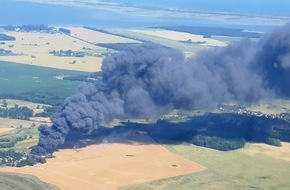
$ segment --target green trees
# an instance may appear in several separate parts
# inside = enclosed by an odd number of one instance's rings
[[[281,147],[282,145],[281,146],[281,141],[279,139],[273,138],[268,137],[267,139],[266,137],[265,143],[273,146]]]
[[[14,147],[17,142],[22,141],[28,138],[28,136],[26,135],[19,135],[15,137],[1,136],[0,139],[0,148],[10,148]]]
[[[25,155],[22,153],[16,152],[13,150],[7,150],[5,151],[0,151],[0,165],[13,166],[15,161],[18,160],[19,160]]]
[[[34,31],[45,32],[49,32],[54,33],[55,28],[53,27],[48,26],[43,24],[31,24],[27,25],[15,26],[11,25],[3,26],[4,29],[10,31],[24,31],[29,32]]]
[[[71,33],[72,32],[68,29],[64,28],[59,28],[59,32],[63,33],[67,35],[70,35]]]
[[[26,165],[32,166],[38,163],[46,163],[46,158],[44,157],[40,157],[32,155],[28,155],[23,153],[17,152],[14,151],[16,150],[8,150],[4,151],[0,151],[0,165],[5,166],[14,166],[19,167],[28,166]]]
[[[38,163],[46,163],[46,159],[44,157],[40,157],[34,156],[28,155],[30,156],[24,156],[20,159],[17,162],[16,160],[16,164],[14,166],[19,167],[28,166],[26,165],[32,166],[36,165]]]
[[[61,107],[59,106],[53,106],[51,107],[45,107],[43,112],[39,113],[38,113],[34,116],[39,117],[49,117],[53,114],[60,111],[61,109]]]
[[[27,157],[26,161],[27,165],[32,166],[36,164],[37,162],[36,158],[34,157]]]
[[[226,151],[238,149],[244,147],[245,143],[246,143],[245,139],[241,138],[240,139],[236,138],[237,139],[231,139],[223,138],[215,136],[209,136],[197,135],[193,137],[192,142],[192,143],[196,145],[205,147],[219,150],[224,151]]]
[[[27,161],[25,160],[19,160],[21,161],[17,162],[16,167],[23,167],[27,165]]]
[[[165,119],[157,121],[156,126],[154,126],[154,130],[146,129],[152,138],[153,137],[157,142],[168,143],[175,142],[173,143],[184,142],[223,151],[234,150],[244,147],[246,142],[251,142],[264,143],[275,146],[281,146],[280,140],[290,142],[290,122],[280,118],[276,118],[246,114],[228,113],[206,113],[208,114],[194,116],[187,120],[182,122],[176,118],[168,120]]]
[[[3,99],[14,99],[27,101],[44,104],[55,105],[62,105],[63,102],[66,97],[62,95],[58,95],[51,93],[45,93],[33,92],[15,93],[7,93],[7,94],[2,92],[1,94],[0,92],[0,98]]]
[[[2,103],[3,107],[7,107],[8,105],[7,101],[5,100],[3,100]]]
[[[28,120],[33,116],[33,110],[28,108],[29,107],[20,107],[16,105],[14,107],[10,108],[0,108],[0,117],[15,119]]]

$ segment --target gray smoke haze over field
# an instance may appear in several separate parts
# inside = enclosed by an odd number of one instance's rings
[[[51,127],[44,125],[39,128],[40,136],[38,145],[32,148],[32,153],[39,154],[51,153],[60,145],[64,143],[66,138],[70,133],[89,134],[108,123],[114,119],[137,118],[155,118],[174,109],[186,109],[212,107],[229,101],[246,102],[254,102],[264,98],[276,96],[290,97],[290,24],[263,36],[257,43],[246,39],[222,48],[213,48],[200,52],[194,57],[186,59],[181,51],[150,43],[135,45],[116,55],[104,59],[102,69],[102,81],[95,84],[82,84],[79,88],[78,92],[65,100],[62,110],[51,117],[53,123]]]

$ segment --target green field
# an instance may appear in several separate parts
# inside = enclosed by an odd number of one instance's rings
[[[4,142],[7,143],[11,143],[16,142],[14,146],[6,148],[0,148],[0,151],[4,151],[14,149],[16,152],[27,153],[31,150],[28,148],[36,144],[37,144],[38,140],[39,136],[38,138],[39,133],[38,130],[38,126],[34,126],[36,127],[28,127],[22,128],[18,127],[11,131],[6,133],[0,134],[0,140],[3,139],[9,139],[9,141]]]
[[[120,34],[125,36],[129,36],[134,38],[142,40],[149,41],[160,44],[166,46],[178,49],[185,52],[197,53],[199,51],[203,49],[205,49],[205,47],[193,44],[189,44],[183,43],[173,40],[157,37],[144,34],[135,32],[129,30],[123,29],[110,29],[109,31],[116,34]]]
[[[271,99],[273,100],[263,101],[258,104],[254,104],[246,106],[247,109],[251,111],[261,112],[267,114],[274,114],[289,113],[290,109],[290,100],[286,99]]]
[[[80,82],[68,80],[61,80],[56,78],[56,76],[76,76],[89,74],[89,73],[56,69],[13,63],[0,61],[0,96],[5,98],[18,99],[32,101],[42,101],[46,103],[55,103],[62,104],[65,98],[75,92]],[[0,135],[0,139],[10,139],[9,141],[5,140],[2,144],[14,143],[17,142],[13,147],[4,147],[0,148],[0,151],[4,151],[12,148],[14,150],[18,152],[29,152],[28,148],[37,143],[38,139],[38,129],[39,123],[37,122],[35,127],[31,127],[28,121],[22,121],[16,122],[14,123],[20,123],[16,126],[13,126],[14,130]],[[26,138],[18,141],[19,137],[26,137]]]
[[[32,176],[26,175],[15,174],[9,173],[0,172],[0,189],[3,190],[56,190],[60,188],[55,187],[41,181],[37,178]]]
[[[64,99],[66,97],[70,95],[75,92],[80,82],[70,81],[57,79],[56,76],[74,76],[83,75],[88,73],[83,72],[55,69],[43,67],[20,64],[0,61],[0,87],[1,85],[0,95],[5,94],[10,94],[17,95],[25,93],[34,94],[48,94],[51,96],[56,96]]]
[[[288,190],[290,187],[289,174],[290,176],[290,162],[261,155],[256,156],[242,153],[240,150],[227,152],[223,152],[196,146],[192,145],[167,145],[166,147],[172,152],[194,161],[208,168],[208,169],[202,172],[198,173],[150,182],[148,183],[120,188],[123,190],[152,190],[150,189],[159,190],[186,190],[190,189],[207,190],[219,190],[232,189],[239,190],[246,189],[244,190],[253,189],[269,189],[273,190],[277,189],[282,190]]]

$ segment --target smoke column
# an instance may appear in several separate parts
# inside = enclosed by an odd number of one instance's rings
[[[131,118],[148,118],[157,117],[174,109],[186,109],[212,107],[228,101],[247,102],[254,102],[264,98],[276,96],[290,96],[289,84],[290,80],[290,24],[264,35],[257,43],[246,39],[223,48],[212,48],[201,52],[189,59],[185,58],[181,51],[149,43],[135,45],[116,55],[105,58],[102,67],[102,81],[95,84],[84,84],[80,85],[78,92],[65,100],[62,110],[51,117],[53,123],[51,127],[45,125],[39,126],[40,138],[37,146],[32,147],[32,154],[45,154],[53,152],[58,146],[64,143],[67,136],[72,133],[89,134],[108,123],[114,119]]]

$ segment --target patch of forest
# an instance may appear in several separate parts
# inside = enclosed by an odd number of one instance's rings
[[[28,108],[29,107],[14,105],[14,107],[8,108],[0,108],[0,117],[14,119],[26,120],[30,120],[30,116],[31,118],[33,115],[33,110]]]
[[[28,166],[26,165],[33,166],[39,163],[46,163],[46,158],[42,157],[38,157],[33,155],[28,155],[24,153],[18,152],[13,151],[15,150],[10,149],[5,151],[0,151],[0,166],[6,166],[19,167]]]
[[[67,76],[63,77],[63,80],[80,81],[81,82],[91,82],[95,83],[96,82],[102,78],[102,73],[100,72],[94,72],[94,73],[87,75],[81,75],[71,76]]]
[[[13,99],[26,101],[43,104],[46,104],[54,106],[61,106],[63,103],[66,97],[64,96],[56,95],[51,93],[47,93],[29,92],[22,92],[24,93],[19,93],[15,94],[11,93],[0,93],[0,99]]]
[[[69,29],[63,28],[62,27],[58,28],[51,26],[50,26],[43,24],[30,24],[26,25],[8,25],[0,27],[8,31],[26,32],[35,32],[52,33],[62,33],[68,35],[70,35],[71,31]]]
[[[27,25],[18,25],[20,26],[14,25],[10,25],[2,26],[2,28],[8,31],[15,31],[32,32],[36,31],[41,32],[55,32],[55,28],[47,25],[41,24],[31,24]]]
[[[253,115],[247,115],[232,113],[208,113],[201,116],[193,116],[190,120],[183,122],[174,122],[166,120],[158,120],[156,124],[152,124],[124,123],[125,126],[121,127],[125,131],[129,129],[146,131],[148,134],[158,142],[162,144],[171,144],[188,143],[223,151],[234,150],[244,147],[246,142],[256,142],[269,144],[275,146],[281,146],[281,141],[285,141],[290,142],[290,123],[284,119],[261,117]]]
[[[127,122],[122,122],[121,125],[112,128],[106,127],[101,127],[89,135],[84,135],[77,132],[71,132],[67,138],[66,143],[63,147],[72,148],[77,142],[80,147],[83,147],[81,139],[98,139],[103,137],[106,138],[107,136],[114,135],[114,137],[125,135],[130,131],[135,131],[138,135],[140,131],[144,131],[159,144],[180,144],[187,143],[205,147],[222,151],[228,151],[243,148],[247,142],[255,142],[268,144],[274,146],[281,146],[281,141],[290,142],[290,123],[282,119],[262,117],[251,115],[247,115],[232,113],[208,113],[201,116],[193,116],[190,120],[183,122],[174,122],[166,120],[159,120],[155,123],[151,124],[137,123],[129,121]],[[147,142],[142,142],[142,137],[139,143],[149,143]]]

